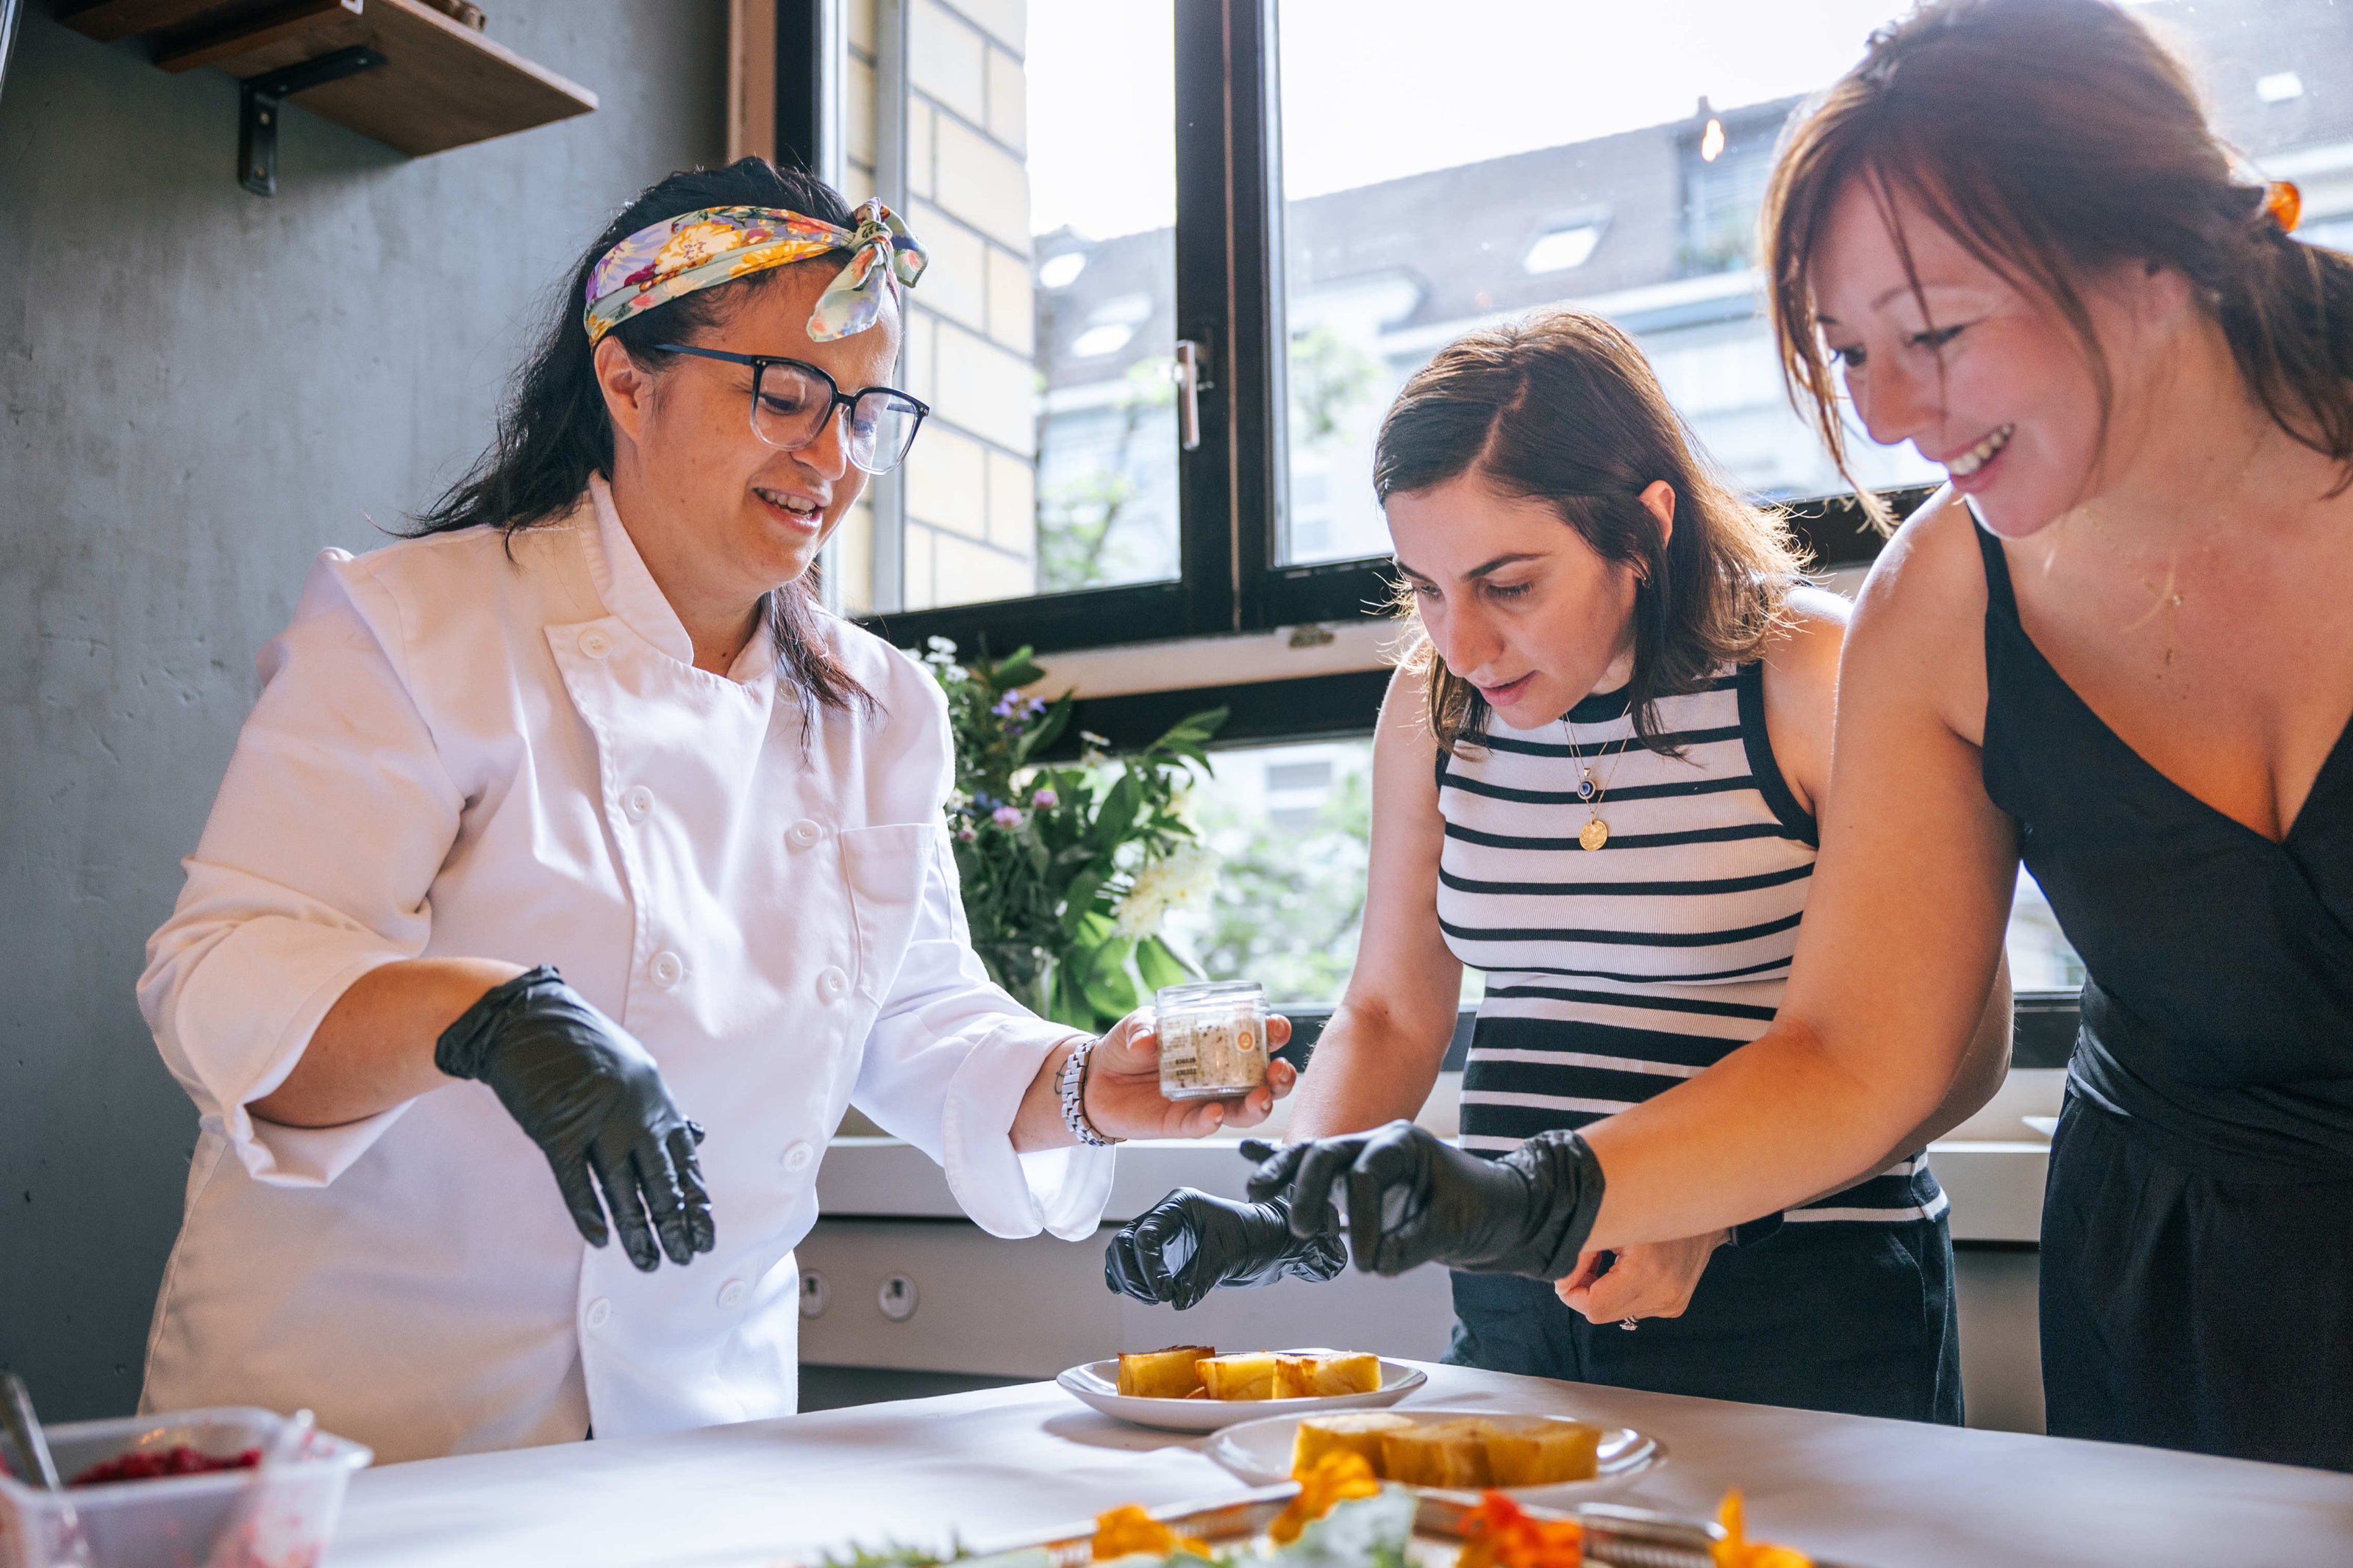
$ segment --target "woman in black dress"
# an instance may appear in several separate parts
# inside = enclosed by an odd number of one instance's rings
[[[2022,858],[2090,973],[2047,1194],[2042,1263],[2045,1384],[2052,1432],[2353,1470],[2353,262],[2293,239],[2293,192],[2237,178],[2183,70],[2126,10],[2096,0],[1946,0],[1886,33],[1792,133],[1775,173],[1766,220],[1776,321],[1791,384],[1838,449],[1838,376],[1873,440],[1914,442],[1953,482],[1898,531],[1871,574],[1847,638],[1821,850],[1787,996],[1770,1030],[1693,1080],[1499,1170],[1401,1128],[1290,1149],[1261,1170],[1256,1192],[1288,1191],[1297,1228],[1328,1225],[1334,1188],[1344,1190],[1359,1265],[1392,1271],[1426,1260],[1541,1275],[1576,1250],[1687,1236],[1830,1190],[1881,1161],[1943,1096],[1965,1058]]]

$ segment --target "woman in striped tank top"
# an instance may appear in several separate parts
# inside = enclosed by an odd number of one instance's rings
[[[1375,474],[1419,638],[1393,683],[1376,731],[1371,880],[1362,944],[1347,991],[1302,1084],[1292,1135],[1324,1139],[1413,1115],[1440,1071],[1466,964],[1487,980],[1462,1083],[1461,1148],[1506,1170],[1574,1143],[1573,1131],[1696,1074],[1772,1023],[1789,971],[1813,863],[1846,602],[1804,586],[1780,520],[1738,500],[1695,455],[1638,348],[1603,319],[1558,309],[1457,341],[1408,383],[1383,426]],[[1725,1232],[1597,1254],[1526,1247],[1453,1276],[1458,1321],[1448,1359],[1496,1370],[1853,1413],[1957,1423],[1961,1409],[1946,1201],[1919,1151],[1931,1125],[1862,1183]],[[1336,1241],[1272,1202],[1240,1205],[1185,1190],[1120,1234],[1106,1262],[1114,1289],[1188,1306],[1212,1288],[1336,1269]],[[1949,1126],[1989,1093],[2007,1064],[2007,986],[1998,984],[1972,1066],[1944,1113]],[[1295,1174],[1288,1150],[1264,1184]]]

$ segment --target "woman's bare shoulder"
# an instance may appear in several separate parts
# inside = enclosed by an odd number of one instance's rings
[[[1938,713],[1949,727],[1973,742],[1981,726],[1986,689],[1982,651],[1988,589],[1976,520],[1959,497],[1948,488],[1940,490],[1905,521],[1882,551],[1858,595],[1844,669],[1850,686],[1865,671],[1876,688],[1892,693],[1900,688],[1881,686],[1883,676]]]
[[[1948,487],[1938,490],[1900,526],[1883,549],[1872,567],[1857,602],[1859,625],[1875,616],[1898,620],[1924,630],[1978,621],[1985,605],[1984,567],[1975,519],[1958,494]]]

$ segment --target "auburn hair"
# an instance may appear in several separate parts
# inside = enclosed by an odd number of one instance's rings
[[[1644,746],[1672,755],[1656,717],[1659,699],[1699,689],[1723,664],[1751,661],[1780,622],[1803,563],[1781,513],[1746,502],[1702,455],[1634,341],[1606,319],[1574,308],[1552,308],[1456,339],[1407,381],[1383,421],[1374,456],[1377,497],[1425,490],[1472,473],[1503,496],[1544,501],[1605,561],[1630,565],[1636,578],[1629,710]],[[1489,706],[1474,687],[1447,668],[1418,622],[1409,594],[1399,591],[1399,613],[1414,628],[1401,662],[1425,681],[1430,727],[1444,750],[1483,731]],[[1660,479],[1675,492],[1672,529],[1664,531],[1639,497]]]
[[[2087,354],[2105,431],[2116,390],[2084,294],[2098,273],[2130,262],[2171,268],[2186,278],[2223,332],[2249,392],[2285,433],[2353,473],[2353,260],[2294,240],[2268,211],[2266,186],[2234,179],[2232,153],[2210,128],[2189,71],[2140,21],[2107,0],[1938,0],[1872,36],[1865,57],[1791,124],[1771,175],[1759,222],[1771,310],[1785,385],[1851,480],[1836,384],[1815,323],[1813,272],[1835,204],[1860,179],[1886,213],[1905,197],[1985,267],[2054,307]],[[1890,521],[1876,497],[1855,488],[1883,528]]]

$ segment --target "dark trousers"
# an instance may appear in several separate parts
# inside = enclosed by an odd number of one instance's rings
[[[1730,1400],[1959,1425],[1962,1412],[1951,1247],[1946,1221],[1942,1218],[1886,1224],[1839,1222],[1789,1224],[1749,1247],[1717,1249],[1682,1317],[1644,1320],[1630,1332],[1613,1323],[1594,1324],[1559,1301],[1549,1283],[1511,1276],[1457,1273],[1452,1277],[1457,1321],[1445,1362],[1490,1370]]]
[[[2042,1225],[2040,1330],[2049,1433],[2353,1471],[2353,1183],[2238,1179],[2179,1163],[2186,1153],[2072,1092],[2054,1136]]]

